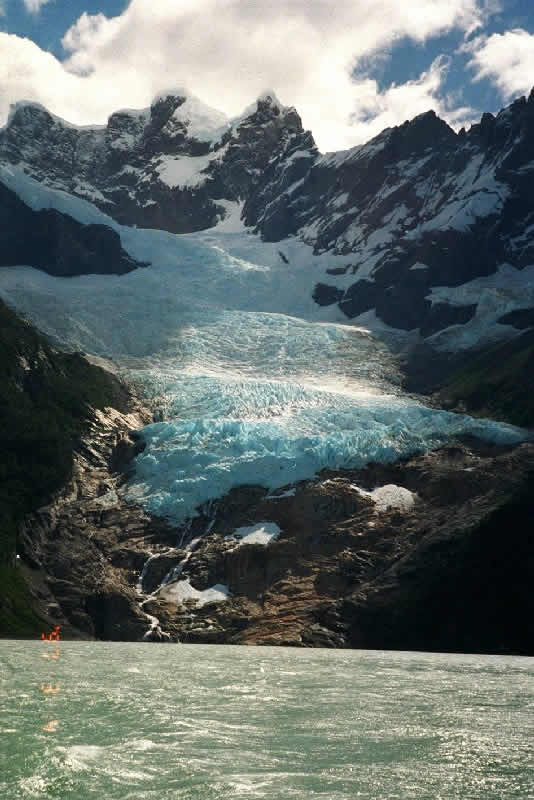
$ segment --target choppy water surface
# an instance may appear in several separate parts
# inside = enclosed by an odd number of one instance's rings
[[[534,659],[523,658],[356,651],[329,651],[182,645],[78,643],[0,642],[0,798],[45,798],[146,800],[248,798],[350,800],[354,798],[494,800],[534,798],[534,764],[532,746],[534,715]]]

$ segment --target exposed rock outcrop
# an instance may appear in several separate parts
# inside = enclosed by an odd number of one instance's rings
[[[85,274],[124,274],[144,265],[137,262],[123,250],[119,234],[110,227],[97,224],[83,225],[69,216],[54,209],[32,210],[10,189],[0,183],[0,267],[21,265],[32,266],[54,275],[66,277]]]
[[[294,109],[282,106],[273,94],[265,94],[239,119],[224,122],[224,116],[207,108],[186,92],[168,92],[156,98],[149,109],[138,111],[121,111],[111,115],[105,127],[77,128],[54,116],[37,104],[19,104],[13,110],[7,125],[0,133],[0,161],[21,167],[40,182],[89,200],[120,223],[184,233],[207,229],[226,215],[225,206],[219,200],[263,202],[257,191],[266,170],[271,174],[274,164],[295,161],[287,171],[287,178],[303,174],[304,163],[294,155],[305,150],[308,160],[317,153],[311,134],[303,130],[300,118]],[[195,121],[200,114],[201,128]]]
[[[120,494],[125,473],[114,471],[117,451],[123,461],[126,448],[132,458],[142,445],[131,437],[132,430],[149,421],[142,409],[126,415],[110,408],[98,413],[76,455],[72,479],[51,503],[26,517],[19,531],[19,549],[25,576],[35,595],[39,613],[53,624],[61,624],[65,635],[114,640],[140,640],[150,627],[150,620],[139,607],[139,594],[136,588],[140,573],[152,547],[167,547],[174,542],[175,534],[167,522],[147,516],[140,508],[126,503]]]
[[[530,588],[533,573],[531,525],[527,522],[534,509],[530,472],[534,467],[534,447],[526,444],[514,449],[484,445],[473,440],[453,443],[441,450],[390,466],[373,465],[360,471],[322,473],[317,479],[296,484],[293,491],[272,493],[253,487],[234,490],[218,503],[212,531],[195,543],[187,559],[180,554],[181,567],[175,579],[156,592],[143,608],[158,617],[163,628],[181,641],[308,646],[456,650],[533,654],[530,621],[534,609]],[[267,544],[241,543],[234,532],[242,526],[265,525],[266,519],[280,527],[280,537]],[[201,593],[220,585],[228,587],[230,597],[205,604]],[[209,517],[195,521],[198,531],[206,527]],[[189,586],[201,594],[198,598],[189,593]]]
[[[115,505],[117,470],[129,463],[138,446],[127,434],[132,427],[139,427],[145,419],[133,392],[111,373],[87,361],[81,354],[59,352],[47,339],[0,302],[0,505],[0,635],[37,635],[45,623],[60,624],[88,635],[94,629],[86,612],[86,599],[110,584],[116,593],[113,581],[113,558],[106,559],[93,538],[91,524],[97,525]],[[141,568],[143,559],[140,555],[136,563],[129,563],[128,569]],[[127,554],[131,562],[136,552]],[[120,548],[114,559],[120,559]]]
[[[311,246],[315,254],[333,253],[351,257],[350,270],[325,269],[324,279],[308,289],[320,305],[336,305],[350,319],[372,311],[384,324],[406,331],[415,331],[430,340],[452,327],[467,327],[482,314],[490,324],[500,323],[500,336],[512,336],[517,328],[531,327],[532,292],[506,302],[495,294],[495,302],[482,303],[483,287],[461,290],[474,280],[495,275],[503,266],[520,271],[534,264],[534,208],[530,186],[534,157],[534,96],[520,98],[496,115],[484,114],[479,124],[457,134],[431,111],[383,132],[366,144],[342,152],[319,155],[311,133],[304,130],[296,109],[284,107],[271,92],[261,96],[241,118],[229,121],[184,92],[163,93],[147,110],[115,112],[103,128],[75,128],[34,104],[17,104],[0,136],[0,162],[11,164],[43,183],[89,200],[120,223],[183,233],[208,229],[226,216],[230,203],[242,204],[242,221],[266,241],[275,242],[294,235]],[[484,332],[471,325],[470,342],[475,345]]]
[[[117,450],[133,456],[141,444],[131,438],[131,429],[144,419],[110,410],[97,415],[87,445],[77,454],[72,482],[49,505],[26,518],[20,537],[23,570],[42,618],[53,624],[62,624],[65,636],[123,640],[169,640],[193,643],[267,644],[306,647],[349,647],[452,650],[533,654],[529,623],[534,609],[530,590],[533,571],[530,522],[533,506],[534,445],[502,448],[472,440],[456,441],[437,451],[391,465],[373,465],[361,470],[324,472],[315,479],[270,493],[259,487],[239,487],[178,530],[123,500],[124,472],[113,472]],[[242,532],[279,530],[279,534],[246,541]]]

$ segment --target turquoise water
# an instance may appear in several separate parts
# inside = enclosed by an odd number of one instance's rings
[[[142,644],[0,642],[0,798],[41,798],[148,800],[248,798],[348,800],[354,798],[460,800],[534,799],[534,764],[532,746],[534,715],[534,659],[526,658],[407,653]]]

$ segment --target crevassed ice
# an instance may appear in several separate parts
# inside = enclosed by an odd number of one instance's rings
[[[198,505],[242,484],[261,484],[271,490],[313,475],[324,467],[358,467],[370,461],[392,461],[403,455],[436,447],[452,435],[468,433],[499,442],[519,441],[525,434],[513,427],[427,408],[400,392],[388,348],[367,331],[342,323],[343,315],[336,307],[320,308],[311,299],[313,285],[324,276],[325,266],[344,266],[351,257],[313,256],[311,248],[292,238],[272,245],[233,225],[185,236],[120,227],[114,223],[124,246],[136,259],[153,263],[127,275],[56,278],[24,266],[0,270],[0,295],[27,315],[44,331],[63,345],[114,359],[125,373],[142,383],[158,408],[162,419],[143,430],[147,448],[137,459],[135,474],[128,487],[128,497],[178,522],[193,514]],[[108,218],[87,203],[43,187],[12,169],[10,185],[36,207],[59,207],[84,221],[108,223]]]

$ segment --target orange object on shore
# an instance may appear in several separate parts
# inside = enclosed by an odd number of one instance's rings
[[[56,642],[61,640],[60,631],[60,626],[56,625],[51,633],[47,634],[41,632],[41,639],[44,641],[54,641]]]

